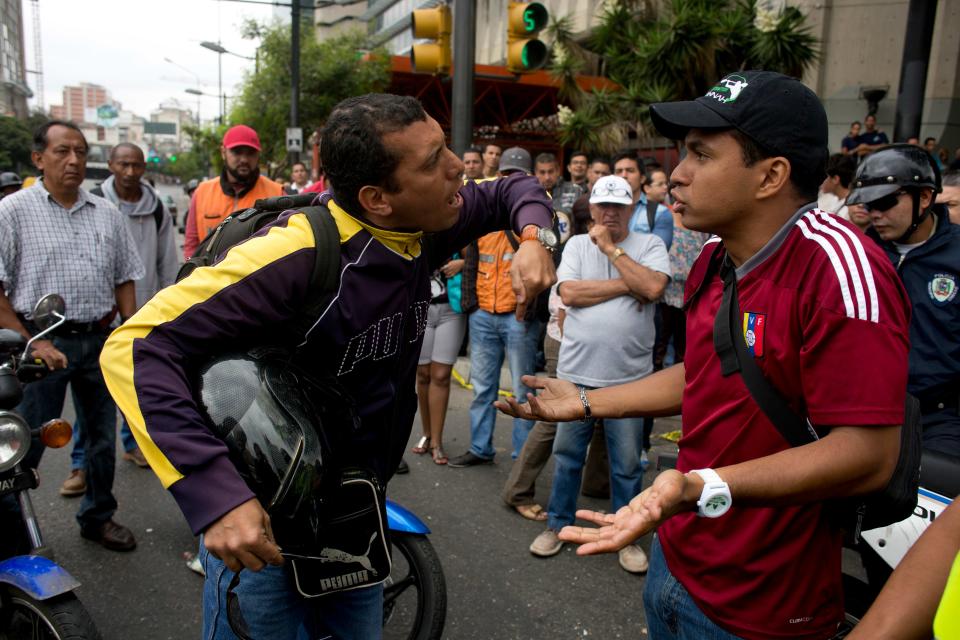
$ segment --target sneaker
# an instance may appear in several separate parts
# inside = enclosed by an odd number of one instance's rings
[[[449,458],[447,466],[455,468],[462,468],[479,465],[488,464],[492,464],[493,460],[480,457],[474,454],[470,451],[467,452],[459,456]]]
[[[59,492],[62,496],[69,497],[75,497],[83,495],[86,491],[85,471],[82,469],[73,469],[68,477],[62,485]]]
[[[539,557],[550,557],[555,555],[561,551],[564,544],[558,537],[557,533],[551,529],[547,529],[538,535],[530,546],[529,549],[532,554]]]
[[[640,547],[635,544],[631,544],[621,549],[618,554],[620,566],[625,570],[631,573],[641,574],[646,573],[649,567],[649,563],[646,554]]]
[[[140,448],[134,448],[133,450],[123,453],[122,458],[127,461],[131,462],[137,466],[143,468],[148,468],[149,466]]]
[[[645,472],[649,467],[650,464],[649,459],[648,452],[645,448],[641,453],[640,462],[641,469]]]
[[[410,470],[408,463],[402,458],[397,468],[395,473],[398,475],[409,474]]]

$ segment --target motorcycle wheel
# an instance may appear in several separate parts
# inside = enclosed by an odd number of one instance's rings
[[[445,580],[439,558],[426,536],[406,533],[392,533],[391,538],[393,551],[391,575],[384,585],[384,623],[383,640],[440,640],[444,626],[446,611],[446,591]]]
[[[42,640],[101,640],[101,637],[88,613],[78,598],[72,593],[67,593],[45,600],[37,600],[20,590],[9,585],[4,585],[0,594],[0,640],[16,640],[27,638]]]

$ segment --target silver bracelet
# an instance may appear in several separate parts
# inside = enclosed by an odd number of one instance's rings
[[[578,385],[579,395],[584,408],[584,415],[582,419],[581,417],[581,422],[585,422],[592,417],[592,414],[590,405],[586,395],[586,389],[582,386]]]

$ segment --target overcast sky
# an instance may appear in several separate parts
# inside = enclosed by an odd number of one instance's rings
[[[41,34],[46,106],[62,103],[62,87],[87,82],[103,85],[123,107],[145,118],[165,99],[176,98],[195,111],[198,97],[185,93],[186,87],[196,88],[198,76],[204,93],[218,94],[218,54],[200,47],[201,40],[221,41],[223,47],[238,54],[254,56],[255,42],[240,38],[240,27],[246,17],[269,21],[275,19],[275,7],[224,0],[40,0]],[[253,70],[253,62],[223,54],[223,92],[232,97],[245,69]],[[32,13],[36,4],[23,0],[26,62],[27,69],[34,70]],[[203,120],[219,115],[216,97],[201,97],[200,111]],[[28,73],[28,84],[35,89],[35,77]],[[184,68],[168,63],[163,58],[168,58]]]

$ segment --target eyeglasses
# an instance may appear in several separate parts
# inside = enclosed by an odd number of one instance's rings
[[[904,190],[900,190],[870,202],[861,203],[863,208],[868,212],[874,211],[883,212],[887,211],[893,207],[896,206],[899,201],[899,196],[908,193]]]
[[[617,197],[632,197],[632,194],[630,190],[622,187],[602,186],[599,185],[594,187],[592,196],[604,196],[611,195]]]

